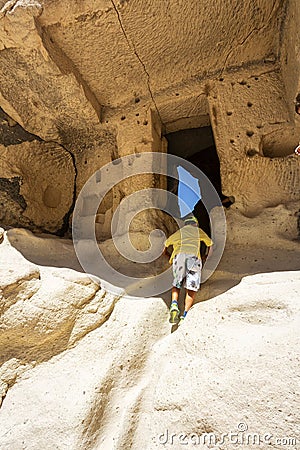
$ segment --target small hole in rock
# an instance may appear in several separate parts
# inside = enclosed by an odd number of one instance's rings
[[[250,149],[248,150],[247,150],[246,154],[248,157],[252,157],[256,155],[257,154],[259,153],[254,149]]]
[[[252,137],[254,133],[252,130],[248,130],[247,129],[246,134],[248,137]]]
[[[227,111],[227,115],[230,116],[232,115],[232,111]]]
[[[147,125],[148,123],[147,119],[146,121],[145,119],[143,122],[143,125]]]
[[[134,103],[139,103],[140,102],[140,98],[136,97],[134,101],[136,102]]]
[[[230,139],[230,143],[232,144],[236,141],[234,139]]]
[[[252,107],[253,105],[253,103],[249,101],[247,104],[248,107]]]
[[[126,118],[127,117],[123,115],[122,117],[121,115],[121,120],[125,120]]]
[[[179,93],[174,94],[177,96],[179,96]]]

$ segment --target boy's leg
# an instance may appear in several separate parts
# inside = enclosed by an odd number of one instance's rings
[[[173,324],[177,323],[179,319],[180,311],[178,307],[178,302],[180,291],[180,286],[182,285],[181,274],[181,270],[179,270],[180,265],[179,260],[180,256],[176,255],[173,261],[173,274],[174,278],[172,290],[172,297],[170,309],[170,315],[169,322]]]
[[[181,289],[174,286],[172,288],[172,299],[170,309],[170,315],[169,322],[173,324],[177,323],[179,319],[180,309],[179,311],[178,305],[178,301],[180,290]]]
[[[189,312],[188,311],[192,306],[193,305],[196,292],[197,291],[193,291],[188,289],[186,290],[185,305],[185,313]]]
[[[181,289],[174,286],[172,288],[172,292],[171,299],[172,297],[172,302],[175,301],[173,302],[178,302],[180,290]]]
[[[194,300],[194,298],[196,293],[197,292],[192,290],[186,289],[185,303],[185,307],[183,315],[181,316],[180,317],[179,322],[179,326],[183,322],[187,314],[188,310],[192,307]]]
[[[187,274],[185,288],[186,286],[185,307],[183,318],[184,318],[191,307],[192,307],[196,293],[200,288],[201,277],[202,261],[194,256],[190,256],[192,257],[187,258]]]
[[[172,291],[172,299],[170,309],[170,315],[169,322],[173,324],[177,323],[179,319],[180,311],[178,305],[178,301],[180,290],[181,289],[173,286]]]

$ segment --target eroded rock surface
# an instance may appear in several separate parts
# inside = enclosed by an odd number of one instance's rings
[[[195,443],[200,443],[199,448],[234,448],[225,436],[225,444],[221,444],[222,434],[240,431],[239,439],[249,436],[251,448],[261,448],[253,436],[259,434],[264,444],[276,448],[275,439],[285,437],[299,441],[298,417],[299,411],[299,305],[300,275],[295,271],[264,273],[244,277],[239,284],[209,300],[195,304],[180,328],[172,334],[168,318],[168,308],[161,298],[114,297],[86,276],[70,269],[55,268],[29,263],[15,247],[23,237],[23,251],[26,233],[8,233],[0,247],[1,279],[1,323],[0,342],[2,363],[0,376],[3,401],[0,410],[0,448],[4,450],[21,448],[40,449],[139,449],[181,448],[183,439],[186,448],[195,448]],[[38,246],[41,239],[26,237]],[[248,252],[256,253],[248,245]]]
[[[106,320],[112,310],[117,297],[109,294],[87,276],[68,269],[49,267],[40,267],[26,260],[17,250],[12,247],[6,237],[1,246],[0,258],[1,264],[1,311],[0,328],[1,362],[2,366],[1,375],[2,384],[1,389],[4,396],[5,391],[21,370],[22,366],[33,366],[52,357],[56,354],[71,346],[83,336]]]
[[[64,222],[68,222],[68,217],[73,204],[75,175],[75,171],[70,154],[58,144],[41,142],[36,140],[34,141],[5,147],[1,146],[0,179],[2,205],[0,220],[4,223],[9,215],[11,225],[21,225],[37,229],[42,229],[46,231],[57,231],[66,227]]]
[[[34,230],[64,233],[68,228],[75,201],[87,180],[100,168],[124,155],[153,151],[157,152],[168,151],[164,135],[174,131],[211,125],[220,163],[224,194],[235,196],[237,207],[246,215],[252,215],[263,208],[291,202],[299,198],[299,159],[291,156],[300,136],[300,116],[295,114],[293,101],[299,90],[299,50],[296,44],[299,33],[300,11],[297,1],[284,2],[263,0],[241,2],[203,1],[179,2],[143,1],[81,1],[15,0],[0,3],[0,79],[1,135],[3,146],[0,150],[4,160],[10,148],[12,164],[18,167],[18,174],[10,175],[7,169],[0,174],[0,188],[3,222],[10,227],[20,224]],[[60,152],[62,169],[57,171],[68,192],[62,192],[56,178],[51,173],[49,186],[44,186],[42,196],[23,195],[28,176],[28,164],[49,178],[48,170],[39,167],[38,140],[40,149],[54,144]],[[126,181],[109,193],[99,210],[97,220],[102,240],[110,237],[110,220],[122,199],[137,189],[160,186],[155,174],[139,177],[137,184]],[[17,151],[31,155],[24,168],[18,165]],[[73,193],[73,203],[69,199],[69,188]],[[56,154],[53,158],[53,167],[57,167]],[[73,167],[66,171],[71,157]],[[152,221],[145,216],[144,223]]]

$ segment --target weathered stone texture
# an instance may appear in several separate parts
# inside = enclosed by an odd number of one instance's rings
[[[33,141],[6,147],[0,146],[0,183],[2,208],[1,208],[3,224],[5,221],[6,210],[11,212],[10,224],[23,225],[53,232],[64,227],[64,219],[72,207],[74,192],[75,171],[71,157],[67,151],[56,143],[48,143],[37,141]]]
[[[300,160],[292,153],[298,142],[300,131],[299,125],[293,127],[289,120],[289,114],[282,92],[282,78],[275,72],[264,74],[258,73],[241,73],[237,76],[227,78],[212,87],[208,98],[212,121],[212,125],[221,165],[221,171],[224,192],[230,195],[234,192],[238,207],[247,214],[251,215],[259,212],[265,207],[298,200],[300,195],[300,184],[299,180]],[[272,139],[273,132],[277,140],[274,152],[277,157],[269,157],[270,148],[265,149],[266,142]],[[298,136],[295,131],[299,131]]]
[[[91,80],[92,89],[101,104],[115,106],[133,101],[135,97],[148,95],[147,82],[155,98],[160,91],[184,82],[195,76],[222,71],[225,66],[238,66],[254,61],[259,61],[271,54],[277,55],[279,45],[278,24],[282,15],[280,1],[273,2],[262,1],[241,3],[237,1],[233,2],[172,2],[166,3],[158,1],[132,2],[102,1],[99,5],[92,2],[82,2],[80,10],[76,4],[68,1],[58,7],[58,2],[46,3],[44,11],[39,19],[57,43],[75,63],[86,80]],[[88,59],[88,53],[78,50],[87,47],[96,57],[92,60]],[[102,61],[103,65],[99,66],[97,61]]]
[[[236,287],[223,289],[226,276],[237,276],[236,269],[228,262],[228,272],[218,273],[223,288],[219,296],[194,306],[179,329],[171,335],[167,308],[162,299],[123,297],[118,299],[104,290],[86,276],[70,270],[38,266],[25,260],[9,242],[15,234],[8,232],[0,248],[1,279],[0,284],[0,346],[1,350],[0,391],[3,401],[0,411],[0,450],[25,448],[50,450],[55,449],[139,449],[179,448],[180,432],[196,439],[204,439],[204,433],[213,433],[218,443],[223,433],[236,432],[238,424],[244,422],[248,428],[246,433],[271,434],[273,438],[286,436],[300,441],[298,424],[299,406],[297,389],[299,376],[299,276],[296,271],[258,274],[235,280]],[[242,246],[240,255],[249,260],[247,264],[239,263],[239,278],[243,273],[243,266],[248,270],[251,257],[257,259],[262,257],[257,251],[247,254]],[[23,233],[23,238],[33,243],[40,239]],[[250,219],[244,219],[243,237],[249,227]],[[263,443],[251,442],[251,448],[259,450]],[[47,242],[38,243],[40,250],[49,248]],[[286,260],[286,268],[293,268],[293,260]],[[218,290],[217,278],[211,285],[212,289]],[[15,237],[22,237],[22,230],[17,230]],[[277,255],[283,257],[284,251],[278,248]],[[192,440],[187,448],[195,448]],[[58,241],[56,249],[62,248]]]
[[[68,1],[17,0],[1,3],[0,26],[0,104],[11,124],[3,143],[24,138],[26,133],[46,142],[53,141],[64,147],[72,158],[74,168],[66,175],[65,184],[74,178],[73,188],[75,200],[88,178],[100,167],[124,154],[166,149],[162,140],[163,133],[192,127],[212,125],[221,165],[222,180],[226,193],[236,196],[238,207],[249,214],[256,203],[258,208],[294,200],[298,191],[296,183],[298,172],[297,161],[289,162],[281,159],[274,163],[265,162],[263,156],[280,157],[290,155],[298,141],[300,130],[299,116],[295,117],[292,102],[298,92],[299,79],[297,64],[298,50],[295,44],[300,13],[298,4],[293,0],[287,5],[279,1],[216,2],[198,1],[185,2],[137,1]],[[10,201],[12,189],[19,195],[15,179],[5,178],[1,188],[6,205],[2,220],[8,225],[16,225],[15,217],[20,216],[21,223],[34,229],[44,223],[44,211],[41,215],[31,197],[26,205],[31,219],[26,223],[23,204]],[[109,224],[112,214],[123,197],[141,186],[152,187],[157,184],[153,177],[144,175],[136,185],[116,189],[108,195],[99,210],[100,236],[109,236]],[[46,229],[58,232],[61,226],[52,213],[58,208],[58,195],[51,186],[43,191],[43,200],[50,210]],[[257,191],[247,188],[249,177],[256,176]],[[266,183],[275,194],[268,199],[264,198]],[[278,168],[287,173],[278,181]],[[260,186],[261,177],[271,178]],[[262,158],[251,158],[258,153]],[[61,217],[66,214],[62,206]]]
[[[299,38],[300,11],[299,0],[212,0],[117,0],[0,0],[0,224],[62,234],[68,230],[76,198],[89,177],[108,163],[132,153],[168,151],[164,133],[211,125],[220,161],[224,194],[234,195],[237,203],[227,212],[228,244],[218,270],[200,292],[201,300],[212,300],[195,304],[182,326],[171,334],[167,307],[162,299],[113,295],[87,276],[71,269],[81,270],[73,247],[64,240],[37,237],[22,229],[0,233],[0,450],[82,449],[121,450],[196,448],[192,443],[180,445],[180,432],[198,439],[206,433],[214,433],[217,440],[224,433],[236,432],[237,424],[245,423],[249,433],[270,433],[274,438],[285,436],[300,442],[298,385],[299,379],[299,248],[300,158],[292,154],[300,135],[300,116],[295,114],[293,101],[300,89]],[[166,187],[165,180],[150,173],[121,182],[110,191],[94,215],[96,234],[100,240],[110,237],[111,218],[122,199],[143,188]],[[107,260],[120,272],[141,277],[141,287],[149,274],[149,267],[121,258],[111,238],[99,244]],[[161,215],[144,212],[134,220],[132,244],[141,251],[149,246],[148,233],[152,227],[171,228]],[[96,194],[92,192],[83,206],[82,214],[90,222],[89,207]],[[118,220],[123,226],[135,204],[130,202]],[[154,262],[150,270],[159,269],[160,261]],[[279,447],[272,438],[270,447]]]

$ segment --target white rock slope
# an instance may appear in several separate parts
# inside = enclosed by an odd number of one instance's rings
[[[6,238],[0,248],[1,278],[1,325],[0,340],[2,365],[0,377],[3,401],[0,411],[0,450],[96,449],[101,450],[206,448],[226,449],[299,448],[299,311],[300,273],[295,271],[259,274],[243,278],[240,284],[211,300],[196,304],[181,327],[172,334],[167,319],[167,308],[162,299],[114,298],[83,275],[71,270],[37,266],[27,262]],[[290,446],[278,444],[281,438],[289,439]],[[221,437],[223,433],[238,433],[237,435]],[[242,445],[242,439],[248,439],[248,443]],[[259,445],[257,435],[263,440]],[[233,444],[237,438],[241,444]]]

